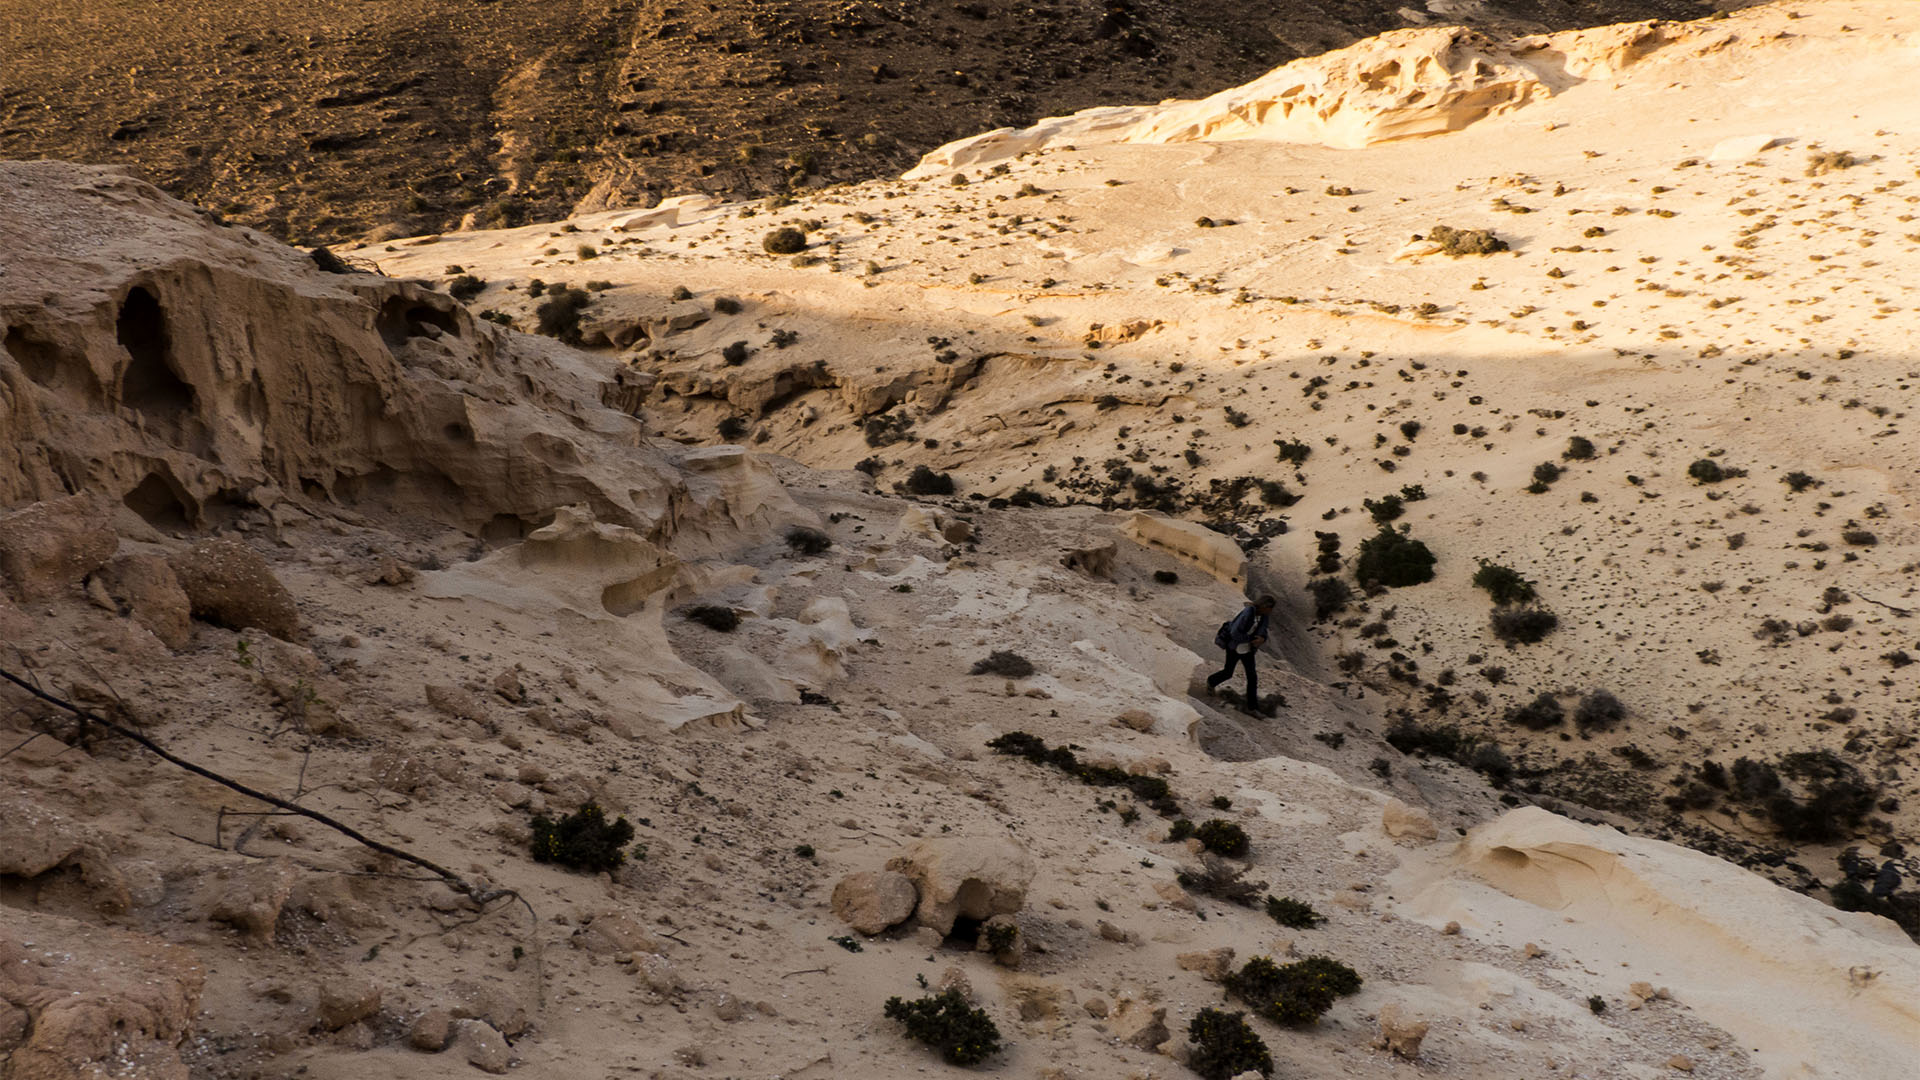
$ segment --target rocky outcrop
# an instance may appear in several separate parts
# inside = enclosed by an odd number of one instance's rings
[[[189,600],[192,616],[238,631],[255,627],[283,640],[292,640],[299,634],[299,614],[292,595],[275,576],[263,557],[241,542],[223,537],[201,541],[167,560],[179,586]]]
[[[77,495],[36,503],[0,517],[0,580],[19,601],[47,600],[73,587],[114,554],[119,542],[103,509],[87,495]]]
[[[1158,548],[1188,561],[1225,583],[1236,586],[1245,585],[1246,556],[1233,540],[1198,523],[1186,521],[1151,512],[1136,512],[1128,518],[1122,529],[1123,535],[1143,546]]]
[[[835,915],[858,932],[870,935],[880,933],[907,920],[913,913],[918,900],[918,893],[912,879],[899,872],[889,870],[876,872],[863,871],[847,875],[836,884],[831,897],[831,906]]]
[[[1198,100],[1173,101],[1151,106],[1108,106],[1041,120],[1028,128],[1002,128],[950,143],[925,155],[905,179],[931,178],[1056,146],[1083,148],[1102,143],[1171,143],[1246,140],[1310,144],[1353,149],[1395,140],[1441,134],[1520,109],[1577,83],[1614,74],[1693,31],[1655,21],[1505,40],[1458,26],[1421,27],[1385,33],[1343,49],[1289,63],[1253,81]]]
[[[1012,839],[983,837],[920,840],[887,863],[887,870],[899,872],[911,880],[918,892],[919,902],[915,912],[916,921],[944,935],[952,931],[955,920],[961,916],[984,921],[996,915],[1016,914],[1024,904],[1027,888],[1036,873],[1036,864],[1024,847]]]

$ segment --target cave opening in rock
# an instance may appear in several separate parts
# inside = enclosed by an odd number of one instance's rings
[[[191,514],[177,485],[157,471],[150,472],[140,483],[122,497],[122,502],[155,529],[165,532],[184,532],[191,527]]]
[[[120,400],[161,429],[176,435],[183,430],[195,404],[195,392],[176,371],[166,313],[156,297],[143,286],[131,289],[122,305],[117,322],[117,339],[131,358],[121,382]]]

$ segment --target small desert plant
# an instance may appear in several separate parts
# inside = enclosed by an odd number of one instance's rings
[[[1404,512],[1404,499],[1395,493],[1382,496],[1379,500],[1363,499],[1363,506],[1377,524],[1384,526],[1402,516]]]
[[[625,859],[624,849],[634,836],[634,828],[623,815],[611,824],[606,821],[603,810],[598,804],[589,802],[578,808],[574,813],[556,821],[543,815],[535,815],[531,824],[532,833],[531,852],[536,862],[557,863],[566,867],[594,872],[610,871],[619,867]]]
[[[1490,616],[1491,627],[1496,637],[1508,643],[1531,644],[1541,641],[1558,626],[1558,616],[1548,609],[1531,605],[1497,609]]]
[[[1188,1036],[1192,1046],[1188,1066],[1207,1080],[1227,1080],[1251,1070],[1267,1077],[1274,1067],[1268,1048],[1246,1021],[1242,1012],[1227,1012],[1213,1008],[1204,1008],[1190,1020]]]
[[[925,465],[916,465],[905,483],[906,490],[911,494],[924,496],[935,495],[953,495],[956,488],[951,474],[936,472]]]
[[[1169,570],[1158,570],[1153,572],[1152,577],[1157,584],[1170,585],[1177,584],[1179,580],[1179,576],[1177,572]]]
[[[1504,716],[1507,721],[1534,731],[1541,731],[1559,725],[1564,719],[1563,709],[1553,695],[1542,692],[1530,703],[1509,708]]]
[[[1266,913],[1277,923],[1285,927],[1295,929],[1311,929],[1325,922],[1326,918],[1315,910],[1310,904],[1287,897],[1267,896],[1265,904]]]
[[[1587,999],[1587,1004],[1591,1012],[1596,1015],[1606,1012],[1607,1004],[1604,998],[1599,995],[1590,995]]]
[[[807,246],[806,234],[799,229],[790,226],[774,229],[765,235],[762,242],[763,250],[770,254],[779,255],[790,255],[804,251]]]
[[[353,268],[323,244],[310,250],[309,255],[316,267],[322,272],[332,274],[349,274],[354,272]]]
[[[580,244],[576,250],[577,257],[582,260],[588,260],[596,258],[599,254],[596,248],[590,244]]]
[[[1248,837],[1244,829],[1237,823],[1218,818],[1209,820],[1196,827],[1194,835],[1208,851],[1231,857],[1241,857],[1247,854],[1250,846]]]
[[[1536,465],[1532,472],[1533,483],[1543,487],[1558,481],[1564,470],[1560,465],[1554,462],[1543,462]]]
[[[1023,757],[1033,764],[1053,767],[1071,775],[1089,786],[1123,787],[1164,817],[1179,818],[1180,810],[1166,781],[1160,777],[1130,773],[1116,766],[1081,764],[1071,749],[1063,746],[1049,748],[1043,739],[1028,733],[1015,731],[989,740],[988,747],[999,753]]]
[[[1336,577],[1319,577],[1309,581],[1305,587],[1314,600],[1316,622],[1322,622],[1343,610],[1352,599],[1353,591],[1345,581]]]
[[[1615,726],[1626,716],[1626,706],[1614,695],[1605,689],[1596,689],[1584,695],[1576,706],[1573,719],[1579,731],[1607,730]]]
[[[1530,602],[1536,598],[1535,585],[1510,568],[1481,558],[1472,580],[1473,586],[1486,590],[1495,604],[1505,606]]]
[[[1203,854],[1201,868],[1181,871],[1175,876],[1179,885],[1191,892],[1212,897],[1242,906],[1252,907],[1266,887],[1266,882],[1249,882],[1244,879],[1247,868],[1231,864],[1210,854]]]
[[[1853,546],[1873,546],[1879,543],[1876,533],[1863,529],[1849,529],[1842,532],[1841,537],[1846,544]]]
[[[713,311],[717,314],[733,315],[741,312],[743,306],[739,300],[727,297],[716,297],[713,301]]]
[[[1029,660],[1020,654],[1006,650],[994,650],[986,657],[975,662],[970,669],[970,674],[977,675],[988,674],[1012,678],[1023,678],[1033,675],[1036,669]]]
[[[591,300],[590,294],[583,290],[564,288],[554,288],[547,291],[546,296],[536,309],[537,332],[569,344],[577,344],[581,341],[580,316]]]
[[[1739,474],[1722,466],[1710,458],[1699,458],[1690,464],[1687,471],[1689,476],[1701,485],[1717,483]]]
[[[1259,1014],[1276,1023],[1299,1026],[1312,1025],[1339,997],[1357,993],[1362,983],[1361,977],[1347,965],[1325,957],[1315,956],[1284,966],[1276,965],[1268,956],[1253,957],[1237,972],[1230,973],[1223,981],[1226,991],[1251,1005]]]
[[[685,609],[682,613],[684,618],[718,632],[729,633],[738,627],[740,620],[733,608],[723,605],[697,605]]]
[[[1278,448],[1278,458],[1297,467],[1303,464],[1311,454],[1312,450],[1311,446],[1304,442],[1296,440],[1276,440],[1275,444]]]
[[[1508,250],[1509,244],[1486,229],[1458,229],[1444,225],[1436,225],[1427,233],[1427,238],[1441,244],[1440,253],[1455,257],[1473,254],[1482,255]]]
[[[1593,443],[1585,437],[1575,435],[1569,438],[1568,445],[1561,455],[1565,460],[1591,460],[1595,455],[1596,451]]]
[[[1190,819],[1181,818],[1174,821],[1169,829],[1168,842],[1180,842],[1192,837],[1195,829],[1194,823]]]
[[[1432,581],[1435,558],[1425,544],[1383,525],[1376,535],[1361,542],[1355,565],[1355,577],[1363,585],[1377,584],[1392,587],[1404,587]]]
[[[951,1064],[969,1066],[979,1063],[1001,1050],[1000,1035],[998,1028],[983,1010],[970,1006],[958,989],[951,988],[937,995],[927,995],[911,1002],[894,996],[884,1004],[884,1015],[903,1024],[910,1039],[923,1043],[936,1050]]]
[[[832,545],[831,538],[821,530],[803,526],[795,526],[786,533],[784,539],[789,548],[797,553],[807,555],[818,555],[829,549]]]
[[[1809,154],[1805,171],[1805,176],[1812,177],[1822,175],[1829,172],[1843,170],[1859,164],[1859,160],[1849,151],[1816,151]]]
[[[1792,471],[1782,476],[1782,482],[1787,484],[1793,493],[1800,493],[1812,487],[1817,486],[1823,482],[1803,471]]]
[[[722,350],[722,361],[728,366],[741,366],[749,359],[752,351],[747,341],[735,341],[725,346]]]
[[[485,281],[471,274],[463,274],[450,281],[447,292],[462,303],[469,303],[483,291],[486,285]]]

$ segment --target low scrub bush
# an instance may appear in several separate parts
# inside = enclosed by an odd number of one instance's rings
[[[1490,229],[1458,229],[1445,225],[1435,225],[1426,236],[1440,245],[1440,253],[1455,257],[1467,255],[1484,255],[1509,250],[1508,243],[1494,235]]]
[[[1558,618],[1552,611],[1536,606],[1519,607],[1496,609],[1490,616],[1491,627],[1496,637],[1507,643],[1532,644],[1541,641],[1558,626]]]
[[[794,526],[785,535],[785,541],[788,547],[797,553],[807,555],[816,555],[826,552],[832,545],[831,538],[821,530],[803,526]]]
[[[590,302],[591,295],[583,290],[567,288],[553,288],[548,290],[535,312],[537,333],[577,346],[581,342],[580,315]]]
[[[1207,850],[1228,857],[1241,857],[1247,854],[1250,846],[1248,837],[1244,829],[1237,823],[1218,818],[1209,820],[1196,827],[1194,835]]]
[[[949,1063],[964,1066],[979,1064],[1001,1050],[1000,1033],[990,1017],[982,1010],[971,1006],[958,989],[949,989],[938,995],[928,995],[912,1001],[893,996],[884,1005],[884,1016],[902,1023],[909,1038],[933,1048]]]
[[[1534,731],[1541,731],[1560,725],[1564,719],[1564,712],[1557,699],[1551,694],[1541,693],[1529,704],[1510,707],[1505,714],[1506,721]]]
[[[1355,577],[1363,585],[1377,584],[1389,587],[1405,587],[1431,581],[1436,560],[1425,544],[1383,525],[1380,531],[1360,544],[1355,566]]]
[[[1573,717],[1576,727],[1582,732],[1609,730],[1625,718],[1626,707],[1615,695],[1603,689],[1596,689],[1583,696],[1576,706]]]
[[[1201,868],[1182,870],[1176,876],[1177,883],[1191,892],[1212,897],[1242,906],[1253,906],[1266,886],[1266,882],[1249,882],[1244,879],[1248,869],[1228,863],[1210,854],[1203,854]]]
[[[795,227],[783,227],[772,230],[765,235],[762,242],[763,250],[770,254],[779,255],[790,255],[800,253],[806,249],[807,241],[805,233]]]
[[[1692,462],[1688,468],[1688,475],[1699,484],[1705,485],[1745,476],[1747,472],[1743,469],[1724,466],[1710,458],[1700,458]]]
[[[697,605],[686,609],[683,613],[683,617],[715,631],[729,633],[738,627],[740,619],[732,607],[721,605]]]
[[[532,833],[531,852],[536,862],[557,864],[590,872],[603,872],[617,869],[624,861],[626,847],[634,838],[634,828],[623,815],[609,824],[600,805],[590,802],[581,806],[572,814],[558,820],[535,814],[531,824]]]
[[[1287,897],[1267,896],[1265,904],[1266,913],[1277,923],[1285,927],[1295,929],[1311,929],[1325,922],[1326,917],[1317,912],[1310,904]]]
[[[1596,452],[1594,444],[1587,438],[1578,435],[1569,437],[1568,445],[1562,454],[1563,459],[1570,460],[1589,460],[1595,457]]]
[[[1319,577],[1309,581],[1305,587],[1314,602],[1315,622],[1322,622],[1345,609],[1353,597],[1353,590],[1344,580],[1336,577]]]
[[[1535,585],[1513,569],[1481,559],[1472,580],[1473,586],[1487,591],[1495,604],[1505,606],[1530,602],[1536,598]]]
[[[986,657],[975,662],[970,669],[970,674],[977,675],[989,674],[1013,678],[1023,678],[1034,674],[1035,668],[1029,660],[1020,654],[1006,650],[994,650]]]
[[[482,279],[470,274],[463,274],[456,277],[450,282],[447,290],[450,295],[463,303],[469,303],[483,291],[487,283]]]
[[[1295,1026],[1312,1025],[1339,997],[1358,993],[1363,979],[1349,966],[1325,957],[1315,956],[1283,966],[1277,965],[1268,957],[1253,957],[1237,972],[1230,973],[1223,981],[1227,992],[1245,1002],[1261,1015],[1276,1023]]]
[[[915,466],[905,483],[906,490],[911,494],[926,496],[945,496],[955,494],[955,484],[950,474],[937,472],[923,464]]]
[[[1242,1012],[1227,1012],[1213,1008],[1204,1008],[1189,1021],[1188,1036],[1192,1048],[1188,1063],[1189,1067],[1207,1080],[1229,1080],[1250,1070],[1264,1076],[1272,1074],[1273,1065],[1269,1049],[1246,1021]]]
[[[1021,757],[1034,764],[1056,768],[1091,786],[1122,787],[1167,819],[1180,819],[1180,809],[1166,781],[1160,777],[1135,774],[1114,766],[1096,766],[1080,762],[1071,748],[1063,746],[1049,748],[1041,737],[1016,731],[994,738],[987,743],[988,747],[998,753]],[[1188,831],[1172,838],[1182,839],[1191,834],[1191,823],[1187,822]],[[1180,821],[1176,821],[1172,831],[1180,834]]]

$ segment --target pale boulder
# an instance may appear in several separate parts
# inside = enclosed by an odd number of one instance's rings
[[[869,935],[878,934],[905,921],[912,916],[919,897],[914,881],[906,875],[893,870],[856,872],[845,876],[836,885],[830,898],[834,915],[860,933]]]
[[[981,920],[1017,913],[1025,903],[1026,891],[1036,872],[1035,861],[1022,845],[1008,837],[924,839],[889,861],[886,868],[909,877],[918,890],[917,922],[945,934],[951,931],[955,919],[962,916]]]
[[[1236,950],[1228,945],[1217,948],[1183,953],[1176,956],[1176,964],[1182,969],[1197,972],[1210,981],[1219,982],[1232,970]]]
[[[1167,1011],[1165,1007],[1152,1005],[1139,999],[1128,998],[1120,1001],[1108,1018],[1109,1030],[1115,1038],[1126,1044],[1142,1050],[1154,1050],[1171,1037],[1165,1021]]]
[[[1381,1006],[1378,1016],[1379,1034],[1372,1045],[1377,1049],[1386,1049],[1396,1056],[1411,1060],[1418,1059],[1421,1044],[1429,1029],[1429,1023],[1409,1017],[1396,1002]]]
[[[488,1073],[501,1074],[507,1072],[513,1060],[511,1049],[502,1034],[483,1021],[465,1018],[454,1022],[447,1048],[476,1068]]]
[[[1382,813],[1382,829],[1389,836],[1397,839],[1406,838],[1421,841],[1430,841],[1437,838],[1438,830],[1430,815],[1423,810],[1412,807],[1398,799],[1389,799]]]

